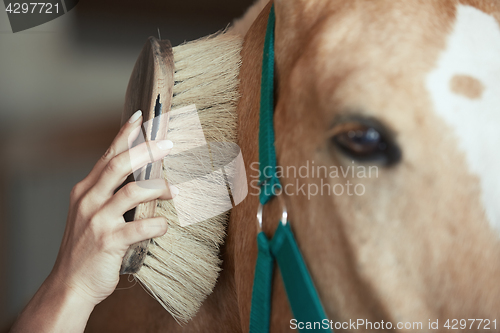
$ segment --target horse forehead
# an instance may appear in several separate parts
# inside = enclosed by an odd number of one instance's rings
[[[491,226],[500,232],[500,155],[498,151],[500,144],[500,26],[492,16],[470,6],[458,4],[456,10],[456,19],[446,41],[446,47],[438,57],[436,65],[426,77],[426,87],[430,95],[436,114],[443,119],[454,132],[458,147],[465,154],[468,170],[479,178],[482,192],[482,201],[486,215]]]

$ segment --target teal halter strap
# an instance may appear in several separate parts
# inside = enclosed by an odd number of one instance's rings
[[[262,65],[261,88],[259,125],[259,158],[260,182],[261,190],[259,199],[262,205],[266,204],[276,193],[281,187],[279,180],[276,175],[276,163],[275,140],[273,123],[274,97],[274,29],[275,23],[274,6],[273,4],[269,15],[265,39]]]
[[[283,218],[271,240],[261,231],[257,234],[258,254],[255,270],[250,318],[250,333],[269,333],[270,325],[272,283],[274,264],[275,259],[280,269],[283,282],[294,318],[299,323],[311,323],[315,329],[307,329],[307,332],[329,332],[329,322],[323,309],[318,295],[294,237],[289,223]],[[259,130],[259,145],[260,179],[261,192],[259,198],[261,205],[265,205],[281,189],[281,185],[276,175],[276,157],[273,119],[274,107],[274,33],[275,17],[273,4],[269,15],[264,47],[262,70]]]

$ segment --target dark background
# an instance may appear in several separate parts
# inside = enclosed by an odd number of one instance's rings
[[[0,329],[12,321],[49,273],[55,260],[64,228],[69,201],[69,193],[74,184],[83,179],[117,133],[128,79],[136,59],[148,36],[157,36],[159,28],[162,39],[169,39],[174,46],[186,40],[192,40],[225,28],[235,18],[240,17],[253,0],[185,0],[181,1],[81,0],[74,10],[52,21],[19,33],[12,34],[4,6],[0,5],[0,252]]]

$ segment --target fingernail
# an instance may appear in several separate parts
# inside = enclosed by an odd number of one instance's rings
[[[162,225],[165,230],[169,229],[168,228],[168,223],[166,219],[164,219],[166,218],[162,219]]]
[[[156,143],[158,148],[162,150],[167,150],[172,148],[173,146],[173,142],[169,140],[161,140],[163,141],[159,141]]]
[[[139,119],[142,115],[142,112],[143,111],[139,110],[137,111],[133,114],[129,120],[129,123],[133,123]]]
[[[178,195],[179,193],[179,189],[176,187],[172,185],[169,185],[171,196],[172,194],[172,198]]]

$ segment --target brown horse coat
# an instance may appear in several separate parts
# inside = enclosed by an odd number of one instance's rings
[[[477,171],[474,149],[468,149],[469,135],[462,133],[462,124],[442,111],[442,94],[433,90],[448,55],[454,60],[453,39],[462,33],[458,28],[491,19],[491,28],[500,22],[500,2],[495,0],[432,1],[354,0],[276,0],[276,83],[277,97],[275,113],[276,146],[279,165],[298,169],[309,161],[317,166],[357,167],[365,165],[341,153],[332,142],[332,133],[341,118],[374,120],[388,132],[391,142],[401,150],[403,156],[392,166],[378,165],[376,177],[363,177],[349,172],[343,177],[296,177],[284,175],[282,184],[292,190],[286,200],[293,229],[328,316],[335,322],[363,319],[374,322],[421,322],[425,331],[429,321],[439,320],[440,331],[447,319],[498,319],[500,311],[500,244],[495,224],[495,201],[490,194],[499,192],[497,176]],[[94,311],[86,330],[93,332],[248,332],[251,291],[256,254],[256,213],[258,198],[250,187],[250,195],[232,211],[225,246],[222,250],[223,268],[218,284],[193,320],[182,327],[138,286],[125,290],[118,290]],[[263,43],[269,4],[258,17],[246,35],[242,53],[241,98],[238,109],[239,143],[244,157],[249,183],[256,178],[251,164],[257,161],[259,87]],[[478,76],[457,71],[444,88],[463,99],[462,104],[491,97],[488,90],[496,89]],[[272,312],[272,332],[290,331],[291,314],[278,271],[274,282]],[[298,190],[302,184],[307,190],[345,183],[363,183],[363,195],[309,195]],[[279,215],[277,204],[273,202],[265,212],[264,230],[269,235],[273,234]],[[500,141],[495,137],[479,140],[478,151]],[[500,120],[498,110],[491,120]]]

